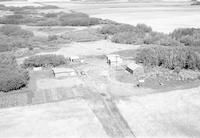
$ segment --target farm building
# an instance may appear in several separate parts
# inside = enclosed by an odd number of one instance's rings
[[[63,68],[60,67],[58,68],[53,68],[53,73],[55,77],[56,78],[60,78],[71,77],[76,76],[76,73],[74,69],[70,68],[66,68],[62,67]]]
[[[144,68],[142,66],[135,63],[131,63],[127,65],[126,66],[126,70],[132,74],[135,74],[133,73],[137,74],[144,73]]]
[[[33,69],[34,71],[38,71],[42,70],[42,67],[34,67]]]
[[[115,65],[120,65],[123,61],[120,56],[115,54],[110,54],[112,55],[106,55],[107,63],[110,65],[114,64]]]
[[[70,56],[69,58],[70,62],[78,63],[81,62],[82,63],[84,61],[79,58],[81,57],[75,56]]]

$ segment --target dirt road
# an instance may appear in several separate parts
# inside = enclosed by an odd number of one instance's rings
[[[134,138],[135,136],[134,134],[128,125],[128,124],[121,114],[112,98],[110,94],[105,91],[106,92],[101,92],[99,86],[95,84],[94,80],[92,80],[89,76],[85,76],[81,78],[83,79],[84,84],[87,88],[84,92],[82,88],[82,90],[79,90],[83,92],[83,97],[87,102],[89,105],[89,106],[101,123],[107,135],[113,138]]]

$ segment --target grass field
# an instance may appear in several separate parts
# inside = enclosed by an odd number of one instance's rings
[[[199,137],[200,133],[200,126],[198,117],[200,114],[199,108],[200,104],[199,99],[200,95],[199,91],[199,87],[185,90],[181,90],[171,91],[165,93],[153,94],[148,95],[139,97],[133,97],[128,101],[121,101],[118,106],[122,114],[128,122],[130,126],[135,133],[136,137],[140,138],[147,137],[165,137],[169,138],[173,137],[178,138],[192,138]]]
[[[1,121],[0,128],[1,128],[0,137],[8,138],[11,137],[18,137],[22,138],[33,137],[72,137],[92,137],[99,138],[104,137],[104,138],[108,137],[104,131],[101,125],[94,114],[91,111],[83,100],[78,99],[76,100],[71,100],[63,102],[46,104],[42,105],[38,105],[22,107],[7,109],[2,109],[0,112],[1,116],[0,123]]]

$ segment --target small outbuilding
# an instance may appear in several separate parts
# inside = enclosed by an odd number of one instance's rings
[[[110,65],[114,65],[112,64],[117,65],[123,64],[122,63],[123,61],[119,55],[113,54],[109,54],[111,55],[106,55],[106,57],[107,63]]]
[[[35,67],[34,66],[33,71],[41,71],[42,69],[42,67]]]
[[[53,70],[53,75],[54,73],[55,78],[60,78],[71,77],[76,76],[76,74],[75,70],[71,68],[58,67],[56,68],[51,69]]]
[[[69,58],[70,62],[81,62],[80,57],[76,56],[70,56]]]
[[[139,74],[137,75],[142,74],[144,73],[144,68],[142,66],[135,63],[128,63],[130,64],[126,65],[126,70],[132,74]]]

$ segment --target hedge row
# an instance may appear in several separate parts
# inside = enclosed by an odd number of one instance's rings
[[[116,43],[133,44],[154,44],[166,46],[200,46],[200,29],[192,28],[186,28],[178,29],[174,30],[170,35],[157,32],[153,32],[151,28],[143,24],[139,24],[135,26],[128,25],[124,24],[119,24],[121,25],[105,25],[100,31],[100,33],[109,35],[113,36],[111,40]]]
[[[196,49],[194,49],[187,47],[172,47],[156,46],[158,47],[154,47],[144,48],[139,51],[136,57],[136,61],[145,65],[156,66],[160,66],[171,69],[177,69],[175,68],[185,69],[200,70],[200,56],[199,51],[198,53]]]
[[[26,58],[23,64],[23,67],[27,68],[32,67],[38,67],[53,66],[55,67],[56,66],[62,65],[67,63],[67,61],[65,57],[60,55],[56,55],[49,54],[45,55],[38,55],[31,57],[27,59]]]
[[[105,34],[113,35],[119,33],[126,32],[130,32],[141,33],[143,34],[148,32],[152,32],[152,28],[144,24],[139,24],[135,26],[130,25],[126,24],[120,24],[116,25],[112,24],[108,24],[108,25],[103,26],[100,31],[100,33]]]

